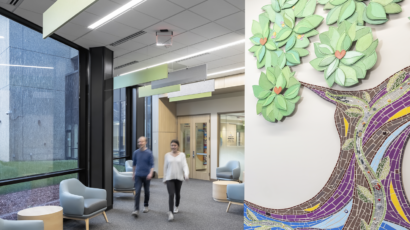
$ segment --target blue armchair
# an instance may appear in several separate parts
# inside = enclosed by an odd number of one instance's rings
[[[44,230],[44,224],[42,220],[26,220],[14,221],[4,220],[0,218],[0,229],[9,230],[28,230],[26,229],[35,230]]]
[[[135,195],[134,181],[132,177],[133,172],[119,172],[114,166],[113,168],[113,184],[114,192],[132,193]]]
[[[228,212],[231,204],[243,205],[244,201],[244,183],[240,183],[242,184],[228,184],[227,187],[227,200],[229,201],[228,206],[226,212]]]
[[[126,172],[133,172],[133,161],[131,160],[127,160],[125,163]]]
[[[238,181],[240,176],[240,165],[239,161],[229,161],[225,166],[217,168],[217,179],[220,180]]]
[[[97,216],[103,214],[107,223],[108,221],[105,211],[107,209],[106,192],[104,189],[99,189],[86,187],[78,180],[73,178],[61,181],[59,193],[60,197],[60,204],[63,209],[63,217],[67,219],[84,220],[86,224],[86,229],[89,230],[89,219]]]

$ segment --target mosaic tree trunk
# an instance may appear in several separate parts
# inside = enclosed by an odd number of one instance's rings
[[[407,67],[387,79],[378,86],[372,89],[359,91],[340,91],[303,83],[301,84],[308,88],[324,99],[336,105],[335,117],[335,124],[338,131],[341,143],[340,155],[336,166],[325,187],[314,197],[310,200],[297,206],[286,209],[268,209],[245,201],[244,216],[244,229],[352,229],[371,230],[410,229],[410,204],[404,192],[401,173],[401,164],[404,152],[404,148],[410,134],[410,67]]]

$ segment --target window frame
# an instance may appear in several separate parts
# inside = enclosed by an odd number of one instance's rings
[[[87,176],[88,168],[88,158],[89,160],[88,148],[89,130],[87,126],[89,121],[88,114],[88,106],[89,102],[88,91],[88,72],[89,58],[88,49],[80,46],[56,34],[53,34],[49,37],[59,42],[79,51],[79,96],[79,115],[78,138],[79,142],[78,147],[78,167],[74,169],[53,172],[36,174],[22,177],[0,180],[0,186],[15,184],[36,180],[66,175],[74,173],[78,173],[78,177],[81,182],[86,185],[89,185],[88,174]],[[0,15],[5,17],[39,33],[42,33],[43,28],[1,7],[0,8]]]

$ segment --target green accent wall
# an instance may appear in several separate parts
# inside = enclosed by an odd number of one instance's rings
[[[166,64],[164,65],[163,65],[151,68],[136,72],[130,73],[126,75],[120,76],[114,78],[114,89],[128,87],[136,85],[153,81],[167,78],[168,76],[168,65]]]
[[[99,0],[58,0],[50,7],[43,13],[43,37],[44,39],[48,37],[61,27],[67,23],[73,18]]]
[[[139,88],[139,97],[145,97],[149,96],[156,95],[173,92],[180,91],[180,89],[181,85],[174,85],[160,88],[154,89],[151,88],[151,85],[147,85],[149,86],[146,86]]]
[[[188,95],[184,96],[176,97],[169,98],[169,101],[172,102],[187,100],[195,99],[199,98],[212,97],[212,92],[207,92],[205,93],[196,94]]]

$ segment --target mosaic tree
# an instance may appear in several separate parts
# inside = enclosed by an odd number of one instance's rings
[[[404,153],[404,147],[410,136],[410,66],[391,76],[375,88],[359,91],[340,91],[304,83],[300,83],[315,93],[320,97],[336,106],[336,111],[334,116],[335,124],[341,140],[340,156],[335,169],[323,189],[314,197],[310,200],[294,207],[283,209],[271,209],[263,208],[246,201],[244,213],[244,229],[315,229],[350,229],[373,230],[397,230],[410,229],[410,205],[404,192],[401,173],[402,167],[401,163]]]

